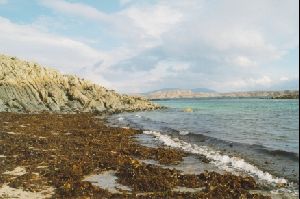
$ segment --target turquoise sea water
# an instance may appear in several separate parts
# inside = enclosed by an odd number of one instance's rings
[[[181,130],[190,131],[195,133],[199,133],[224,140],[249,144],[255,144],[264,146],[274,150],[280,150],[290,152],[299,153],[299,100],[281,100],[259,99],[192,99],[190,100],[177,100],[155,101],[160,104],[172,108],[172,110],[157,114],[153,112],[145,115],[149,118],[166,122],[172,127]],[[193,112],[189,114],[181,111],[187,108],[191,108]]]
[[[169,108],[167,109],[158,111],[120,114],[112,117],[113,120],[121,126],[128,126],[150,131],[159,132],[161,134],[151,133],[164,141],[164,143],[170,146],[180,147],[193,153],[198,153],[206,155],[215,159],[217,165],[236,168],[260,177],[264,179],[269,177],[259,171],[271,173],[275,177],[284,178],[297,183],[299,182],[299,100],[282,100],[251,98],[205,98],[203,99],[181,99],[153,101]],[[237,159],[230,159],[230,157],[235,157],[242,158],[245,162],[234,161]],[[192,112],[186,112],[185,109],[192,109]],[[207,151],[206,147],[215,152]],[[253,165],[258,168],[252,168]]]

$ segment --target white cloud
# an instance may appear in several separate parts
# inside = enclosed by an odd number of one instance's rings
[[[248,90],[267,89],[271,87],[271,86],[275,81],[268,76],[266,75],[264,75],[264,76],[256,78],[240,79],[236,79],[229,81],[227,81],[223,82],[223,85],[218,85],[218,89],[220,90],[224,90],[228,89],[233,90]]]
[[[62,0],[40,0],[39,3],[50,8],[60,12],[62,13],[76,15],[80,17],[83,17],[96,20],[107,21],[109,18],[105,13],[101,12],[95,8],[81,3],[73,3]]]
[[[289,78],[293,72],[281,73],[279,68],[287,66],[278,66],[277,61],[285,58],[289,51],[299,46],[299,9],[297,0],[263,0],[244,1],[236,0],[217,1],[203,0],[160,0],[156,2],[148,3],[132,0],[120,0],[121,10],[108,14],[84,3],[76,3],[64,0],[39,0],[39,4],[54,10],[56,15],[78,20],[87,19],[84,23],[91,21],[91,26],[97,26],[103,28],[110,37],[113,43],[117,43],[113,49],[103,51],[101,47],[95,48],[90,47],[88,41],[94,38],[85,38],[80,42],[65,36],[54,35],[46,32],[52,27],[43,27],[44,21],[50,18],[40,18],[40,22],[32,25],[17,25],[3,19],[0,20],[0,27],[5,29],[0,36],[0,50],[27,58],[33,58],[48,64],[63,66],[64,70],[76,71],[80,70],[84,76],[124,91],[149,90],[155,86],[166,87],[182,85],[197,86],[198,81],[201,87],[209,87],[222,90],[268,87],[280,80],[280,76],[284,75]],[[58,24],[57,29],[62,29],[64,24]],[[289,71],[299,70],[294,68]],[[79,69],[84,66],[84,70]]]
[[[158,86],[167,79],[175,78],[182,73],[189,69],[189,63],[174,61],[162,61],[157,63],[154,67],[149,70],[145,71],[140,71],[132,73],[131,71],[115,70],[106,71],[112,74],[116,79],[115,86],[122,91],[139,92],[143,92],[146,90],[151,90],[151,88]],[[142,85],[142,87],[136,86],[138,85]],[[124,80],[124,76],[126,77]]]
[[[282,81],[286,81],[290,80],[288,77],[284,76],[282,78],[281,76],[279,80]]]
[[[133,58],[153,49],[157,49],[164,55],[144,71],[129,71],[135,75],[127,73],[126,69],[122,70],[123,75],[128,76],[129,80],[118,81],[111,79],[117,87],[123,90],[127,87],[129,90],[134,88],[134,82],[139,81],[138,85],[150,87],[155,84],[155,81],[168,84],[172,76],[172,72],[181,71],[187,73],[196,73],[215,79],[214,83],[206,86],[222,87],[224,81],[233,75],[244,75],[249,72],[243,69],[255,67],[255,74],[251,74],[252,78],[244,79],[228,83],[228,87],[241,88],[260,86],[267,86],[272,84],[270,77],[262,74],[259,69],[265,64],[282,58],[286,51],[286,47],[295,38],[290,35],[297,33],[296,28],[291,28],[296,21],[291,20],[297,13],[297,9],[291,9],[293,2],[279,2],[275,4],[271,1],[267,0],[263,2],[256,0],[251,2],[241,2],[236,0],[222,1],[216,4],[206,0],[192,0],[183,2],[178,0],[171,1],[163,0],[153,4],[141,4],[133,3],[121,11],[107,16],[113,22],[110,27],[113,32],[119,32],[125,46],[111,54],[115,60],[109,61],[105,64],[105,70],[103,70],[104,63],[98,73],[106,73],[115,72],[115,69],[110,67],[125,59],[135,65]],[[179,65],[169,68],[169,59],[175,59],[179,62],[192,62],[187,65]],[[77,9],[76,14],[90,18],[89,15],[80,14],[87,7],[83,6],[81,9]],[[290,24],[288,31],[281,30],[283,22]],[[162,56],[151,53],[147,56]],[[143,81],[135,80],[142,76]],[[125,5],[128,1],[120,1]],[[272,23],[268,20],[266,18],[272,19]],[[216,74],[223,72],[222,76]],[[279,11],[282,15],[276,15]],[[191,81],[199,81],[198,78]],[[240,70],[233,68],[237,66]],[[281,42],[277,42],[279,37]]]
[[[190,67],[191,66],[187,63],[174,63],[172,66],[172,70],[174,70],[176,72],[182,72],[187,71]]]
[[[24,58],[38,61],[45,64],[58,67],[64,71],[75,71],[80,68],[88,65],[105,58],[105,54],[86,45],[80,42],[64,37],[42,32],[35,28],[29,25],[21,25],[15,24],[4,18],[0,17],[0,25],[1,29],[0,40],[0,52],[21,57]]]
[[[121,35],[127,38],[132,38],[132,35],[137,36],[135,39],[139,41],[143,40],[156,39],[160,37],[160,35],[168,31],[173,27],[180,22],[182,17],[182,13],[166,5],[161,3],[155,4],[142,4],[132,5],[119,12],[111,14],[107,14],[93,7],[86,4],[80,3],[73,3],[63,0],[42,0],[38,2],[44,6],[48,7],[60,13],[65,14],[82,17],[89,19],[97,20],[100,23],[106,23],[104,25],[108,25],[111,31],[121,30],[122,32],[118,35]],[[121,0],[120,3],[122,4],[132,2],[132,0]]]
[[[129,4],[133,2],[135,0],[119,0],[121,6],[124,6]]]
[[[167,32],[178,23],[180,22],[181,14],[166,6],[162,5],[141,4],[137,5],[133,5],[119,12],[111,14],[106,14],[89,5],[78,3],[72,3],[62,0],[42,0],[40,3],[44,6],[46,6],[58,12],[74,16],[78,16],[98,21],[99,26],[105,26],[108,33],[122,39],[122,44],[111,52],[107,52],[108,54],[112,54],[113,60],[105,62],[102,66],[108,67],[115,64],[119,61],[129,59],[150,48],[157,47],[160,43],[160,37],[163,33]]]
[[[8,3],[8,0],[0,0],[0,5],[3,5]]]
[[[242,67],[246,68],[250,67],[254,67],[257,66],[257,62],[256,62],[245,56],[238,56],[236,57],[232,58],[234,59],[230,59],[229,58],[228,63],[231,64]]]
[[[262,86],[266,85],[270,85],[272,83],[272,79],[268,76],[263,76],[262,78],[256,79],[250,79],[250,82],[255,85],[264,85]]]
[[[158,38],[164,33],[170,30],[173,26],[177,24],[181,21],[182,15],[181,13],[174,10],[169,7],[162,5],[155,5],[157,6],[139,7],[132,7],[122,13],[134,22],[132,23],[143,31],[145,37],[151,37]]]

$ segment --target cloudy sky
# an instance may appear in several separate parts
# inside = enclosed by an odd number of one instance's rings
[[[42,64],[56,68],[65,73],[75,74],[121,92],[143,92],[163,88],[192,88],[205,87],[224,92],[233,91],[283,89],[291,89],[298,88],[299,76],[299,0],[119,0],[0,0],[0,53],[19,57],[23,59],[36,61]]]

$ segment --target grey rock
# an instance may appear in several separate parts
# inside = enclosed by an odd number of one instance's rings
[[[7,102],[8,107],[12,108],[13,109],[17,109],[21,110],[24,108],[15,100],[11,100]]]
[[[0,112],[4,112],[7,111],[7,108],[3,101],[0,99]]]
[[[60,107],[55,103],[51,102],[50,104],[49,102],[47,106],[50,111],[59,112],[60,111]]]

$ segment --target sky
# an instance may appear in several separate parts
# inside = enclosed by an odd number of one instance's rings
[[[221,92],[288,89],[298,89],[299,85],[299,0],[158,0],[0,0],[0,53],[39,63],[49,67],[55,68],[66,74],[74,74],[123,93],[135,93],[146,92],[163,88],[209,88]]]

